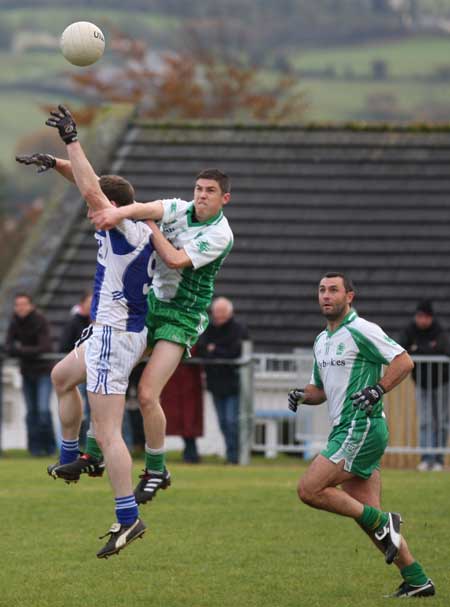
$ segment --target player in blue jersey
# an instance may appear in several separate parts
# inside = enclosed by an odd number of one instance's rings
[[[101,475],[104,467],[101,454],[103,452],[115,499],[117,522],[110,527],[108,541],[96,555],[101,559],[117,553],[130,542],[144,534],[146,527],[140,518],[132,487],[132,461],[121,432],[126,390],[130,373],[145,352],[147,341],[147,329],[144,324],[147,308],[147,295],[152,280],[155,254],[150,240],[151,230],[145,223],[125,220],[109,231],[97,230],[95,236],[98,242],[97,267],[94,282],[91,316],[93,323],[86,339],[54,367],[52,378],[58,396],[63,438],[59,463],[49,466],[49,475],[76,482],[83,471],[95,476]],[[112,206],[123,206],[134,202],[134,191],[130,183],[118,176],[103,176],[98,180],[78,141],[76,129],[66,130],[66,117],[71,114],[60,106],[59,110],[52,112],[47,124],[56,127],[67,147],[69,161],[42,154],[18,157],[18,162],[37,165],[40,172],[53,167],[66,178],[75,182],[89,207],[88,216],[94,211]],[[78,457],[78,438],[82,417],[82,403],[77,385],[86,380],[94,434],[100,448],[94,457],[89,454]]]

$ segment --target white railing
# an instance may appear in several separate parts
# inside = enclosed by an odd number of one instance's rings
[[[325,404],[318,407],[301,407],[295,416],[287,408],[287,393],[291,388],[303,385],[309,381],[312,365],[312,354],[304,351],[288,355],[254,354],[254,433],[252,450],[263,452],[270,458],[279,452],[302,453],[308,459],[326,445],[329,427]],[[427,456],[450,454],[448,443],[449,417],[449,392],[447,380],[450,374],[450,358],[444,357],[414,356],[417,385],[421,384],[423,379],[427,378],[425,389],[418,389],[410,377],[384,398],[390,433],[390,441],[386,453],[391,454],[403,454]],[[432,388],[432,380],[438,384]]]
[[[240,361],[235,361],[241,368],[241,406],[240,425],[241,463],[248,463],[251,451],[262,452],[270,458],[280,452],[301,453],[308,459],[326,445],[329,428],[326,404],[316,407],[301,407],[296,415],[287,409],[287,394],[290,389],[308,383],[312,366],[312,355],[310,351],[299,350],[292,354],[253,354],[248,344]],[[448,443],[449,417],[449,391],[446,379],[450,374],[450,359],[446,357],[432,357],[416,356],[417,384],[421,384],[422,379],[437,380],[437,388],[416,389],[415,384],[410,377],[385,397],[385,408],[390,431],[390,440],[387,453],[420,457],[450,454]],[[15,363],[7,363],[3,368],[1,387],[3,394],[3,405],[0,409],[0,430],[3,429],[3,448],[22,447],[24,442],[23,411],[20,374]],[[207,432],[213,432],[214,436],[206,437],[209,445],[221,445],[221,436],[216,424],[208,424]],[[214,418],[214,413],[208,410],[208,419]],[[56,414],[56,402],[52,406]]]

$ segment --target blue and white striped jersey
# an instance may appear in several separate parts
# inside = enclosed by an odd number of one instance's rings
[[[140,332],[144,328],[147,309],[147,294],[151,286],[154,270],[156,253],[150,240],[151,230],[145,223],[125,219],[116,227],[108,231],[96,231],[95,236],[98,244],[97,265],[93,290],[93,298],[91,308],[91,317],[93,321],[121,330],[132,332]]]

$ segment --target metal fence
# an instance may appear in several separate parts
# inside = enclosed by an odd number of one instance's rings
[[[325,446],[329,432],[326,404],[316,407],[301,406],[296,416],[287,410],[287,393],[292,387],[305,385],[309,380],[312,364],[311,352],[299,351],[291,355],[254,354],[254,431],[252,449],[273,458],[278,452],[301,453],[308,459]],[[395,464],[394,454],[421,457],[450,454],[448,439],[450,406],[448,380],[450,373],[450,358],[443,356],[413,356],[416,372],[415,381],[410,377],[383,398],[390,432],[390,440],[386,453],[391,456],[391,461]],[[398,459],[399,464],[411,464],[413,459]]]
[[[254,399],[253,378],[253,363],[251,342],[244,343],[242,356],[238,359],[210,359],[194,358],[184,361],[184,364],[200,365],[204,367],[211,365],[227,366],[232,365],[238,367],[240,372],[240,420],[239,425],[240,463],[245,464],[249,462],[252,445],[253,423],[253,403]],[[21,379],[17,359],[5,358],[0,355],[0,454],[3,449],[2,443],[4,423],[5,421],[7,433],[12,426],[20,434],[20,426],[25,426],[24,420],[13,414],[23,397],[21,387]],[[54,353],[41,356],[56,362],[66,355]],[[24,410],[24,405],[20,408]]]
[[[234,360],[210,361],[195,358],[190,364],[234,364],[239,367],[241,379],[240,410],[240,463],[248,464],[251,452],[262,452],[268,457],[274,457],[278,452],[301,453],[307,459],[316,454],[326,444],[329,428],[326,404],[315,407],[302,406],[296,415],[287,409],[287,393],[292,387],[305,385],[309,381],[312,365],[312,355],[310,351],[299,350],[290,355],[252,354],[251,344],[246,342],[241,359]],[[449,396],[448,379],[450,375],[450,357],[439,357],[415,356],[416,372],[416,382],[410,377],[383,398],[390,431],[390,440],[387,452],[392,458],[397,457],[397,465],[411,465],[419,457],[450,454],[448,443],[449,417]],[[7,366],[4,371],[0,367],[0,430],[2,426],[3,406],[2,395],[14,393],[20,387],[8,385],[12,382]],[[2,446],[0,433],[0,451]]]

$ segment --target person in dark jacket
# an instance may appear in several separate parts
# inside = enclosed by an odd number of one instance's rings
[[[77,342],[81,337],[84,330],[88,328],[91,323],[90,311],[92,300],[92,292],[88,290],[83,292],[77,305],[73,306],[70,317],[61,334],[58,351],[62,353],[67,353],[71,352]],[[87,431],[90,425],[90,410],[87,395],[86,382],[78,386],[79,390],[84,402],[83,418],[80,429],[79,438],[79,444],[85,449],[87,437]]]
[[[413,378],[416,384],[416,398],[420,419],[420,448],[443,448],[447,446],[449,411],[449,368],[448,363],[438,362],[416,362],[413,372]],[[450,354],[450,346],[447,334],[439,322],[434,316],[432,303],[426,299],[418,303],[414,319],[406,328],[402,334],[399,343],[412,355],[441,356]],[[439,471],[443,469],[443,453],[424,453],[418,467],[420,471],[432,470]]]
[[[14,307],[14,313],[8,328],[5,347],[8,354],[19,359],[23,383],[23,390],[26,407],[27,446],[30,453],[35,456],[40,456],[53,454],[56,448],[54,431],[50,405],[52,387],[50,375],[53,363],[44,359],[39,355],[51,352],[52,348],[49,323],[43,314],[36,309],[30,296],[24,293],[19,293],[15,296]]]
[[[86,291],[82,293],[79,303],[75,306],[72,309],[70,317],[61,334],[58,351],[62,353],[67,353],[71,351],[84,330],[91,324],[90,312],[92,297],[92,291]]]
[[[207,389],[211,392],[217,413],[219,424],[225,440],[227,462],[234,464],[239,463],[239,399],[240,385],[239,370],[236,365],[213,365],[207,364],[205,368],[207,383]],[[248,338],[247,328],[235,320],[232,301],[220,296],[214,300],[211,306],[211,322],[198,342],[198,355],[207,358],[238,358],[241,354],[242,342]]]
[[[196,439],[203,435],[203,405],[202,370],[199,365],[180,364],[164,388],[161,394],[161,405],[164,411],[167,421],[166,435],[181,436],[184,442],[183,461],[190,464],[196,464],[200,462]],[[197,356],[197,345],[192,350],[192,355]]]

